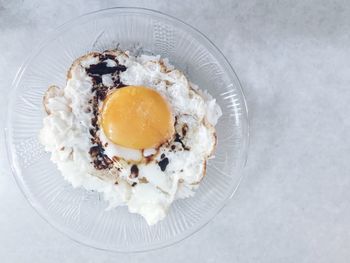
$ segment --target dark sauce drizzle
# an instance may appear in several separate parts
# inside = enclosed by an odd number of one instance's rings
[[[93,86],[91,90],[94,95],[92,100],[88,101],[91,105],[93,114],[93,118],[91,119],[91,123],[92,127],[89,131],[91,136],[91,141],[93,145],[90,149],[89,153],[92,158],[92,162],[95,168],[99,170],[112,168],[113,161],[104,153],[105,151],[103,146],[97,134],[99,127],[97,123],[99,114],[98,110],[98,106],[99,102],[105,99],[107,95],[111,90],[121,88],[125,86],[120,80],[119,73],[126,70],[125,66],[120,64],[115,55],[102,53],[102,54],[97,55],[100,61],[96,64],[90,65],[90,67],[86,69],[86,73],[92,78]],[[113,87],[108,87],[104,85],[103,86],[102,77],[102,76],[106,74],[112,74],[112,78],[114,85]],[[116,66],[110,67],[107,66],[107,60],[110,59],[116,62]]]
[[[158,163],[159,166],[161,170],[162,171],[164,172],[165,171],[168,164],[169,164],[169,159],[167,158],[163,158],[165,159],[161,159]]]
[[[137,166],[137,164],[136,166],[135,164],[131,166],[130,173],[130,178],[137,178],[139,174],[139,170]]]

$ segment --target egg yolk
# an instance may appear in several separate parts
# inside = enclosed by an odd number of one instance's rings
[[[134,149],[144,149],[157,147],[169,139],[174,134],[174,128],[173,117],[169,106],[166,100],[157,92],[149,88],[142,86],[129,86],[119,89],[108,95],[103,104],[101,115],[101,125],[105,134],[109,140],[118,145]]]

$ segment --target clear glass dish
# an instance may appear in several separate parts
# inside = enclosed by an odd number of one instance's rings
[[[14,81],[9,101],[6,132],[7,149],[13,173],[18,184],[30,203],[43,218],[57,229],[78,242],[97,248],[121,252],[142,251],[168,246],[191,235],[210,221],[233,195],[238,186],[242,176],[241,169],[245,164],[247,154],[248,132],[248,124],[246,104],[238,78],[221,52],[201,33],[183,22],[156,11],[137,8],[113,8],[95,12],[81,16],[65,24],[56,30],[53,35],[34,51],[19,70]],[[43,94],[49,85],[54,84],[64,88],[67,69],[76,58],[90,51],[101,51],[118,47],[135,52],[153,53],[169,58],[170,62],[186,73],[190,80],[215,97],[223,110],[223,114],[217,126],[218,144],[214,158],[208,162],[207,173],[194,197],[174,202],[166,219],[150,228],[140,216],[128,212],[126,206],[105,212],[106,205],[98,193],[74,188],[64,180],[39,143],[38,136],[44,114],[42,103]]]

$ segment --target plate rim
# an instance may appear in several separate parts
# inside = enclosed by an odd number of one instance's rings
[[[12,113],[10,110],[5,116],[5,126],[4,131],[6,150],[11,173],[15,179],[17,185],[27,201],[36,213],[53,228],[63,236],[67,237],[77,243],[99,250],[120,253],[139,253],[161,249],[174,245],[192,236],[209,224],[228,203],[230,199],[234,196],[241,183],[244,176],[242,170],[245,166],[248,158],[249,142],[250,135],[249,128],[249,124],[248,109],[246,100],[240,80],[228,60],[219,48],[205,35],[200,31],[191,25],[173,16],[169,15],[157,10],[139,7],[110,7],[86,13],[69,20],[56,28],[46,37],[40,40],[40,42],[26,58],[21,65],[15,75],[11,85],[11,91],[8,95],[7,106],[8,109],[12,108],[15,94],[21,80],[23,74],[30,63],[40,52],[44,47],[59,35],[61,31],[71,24],[81,19],[101,13],[116,10],[123,10],[140,14],[145,15],[144,11],[149,15],[164,18],[171,20],[186,27],[209,44],[212,52],[216,53],[222,58],[225,63],[225,67],[232,73],[237,85],[237,89],[241,96],[242,102],[243,118],[245,122],[242,126],[243,131],[242,142],[243,156],[241,153],[240,175],[237,184],[232,189],[221,205],[214,209],[209,219],[199,221],[198,225],[180,234],[179,237],[174,237],[166,241],[154,243],[147,248],[142,247],[133,249],[133,248],[125,250],[106,247],[91,244],[89,241],[85,242],[78,238],[81,235],[77,233],[72,233],[65,227],[56,224],[54,220],[50,221],[51,217],[47,215],[36,205],[36,201],[31,198],[24,185],[19,174],[20,169],[15,161],[15,154],[12,139],[9,133],[11,124],[10,123]]]

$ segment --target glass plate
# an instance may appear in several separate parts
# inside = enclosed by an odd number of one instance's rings
[[[241,169],[246,161],[248,137],[248,124],[246,104],[239,81],[230,65],[221,52],[200,32],[179,20],[155,11],[137,8],[113,8],[95,12],[81,16],[61,26],[41,46],[36,49],[19,70],[13,84],[8,110],[6,136],[8,153],[14,175],[19,186],[31,204],[41,216],[56,228],[78,242],[97,248],[121,252],[142,251],[168,246],[189,236],[201,228],[213,218],[233,194],[241,181]],[[68,68],[75,59],[88,52],[112,49],[117,47],[134,52],[158,54],[167,59],[178,68],[185,72],[191,81],[216,98],[223,111],[223,115],[217,125],[218,144],[214,158],[208,162],[207,173],[194,197],[174,202],[166,219],[150,228],[141,216],[128,213],[126,206],[109,211],[104,211],[107,205],[98,193],[74,188],[62,178],[56,167],[50,160],[50,155],[44,151],[38,140],[38,133],[41,128],[44,115],[42,97],[49,85],[54,84],[64,88]]]

